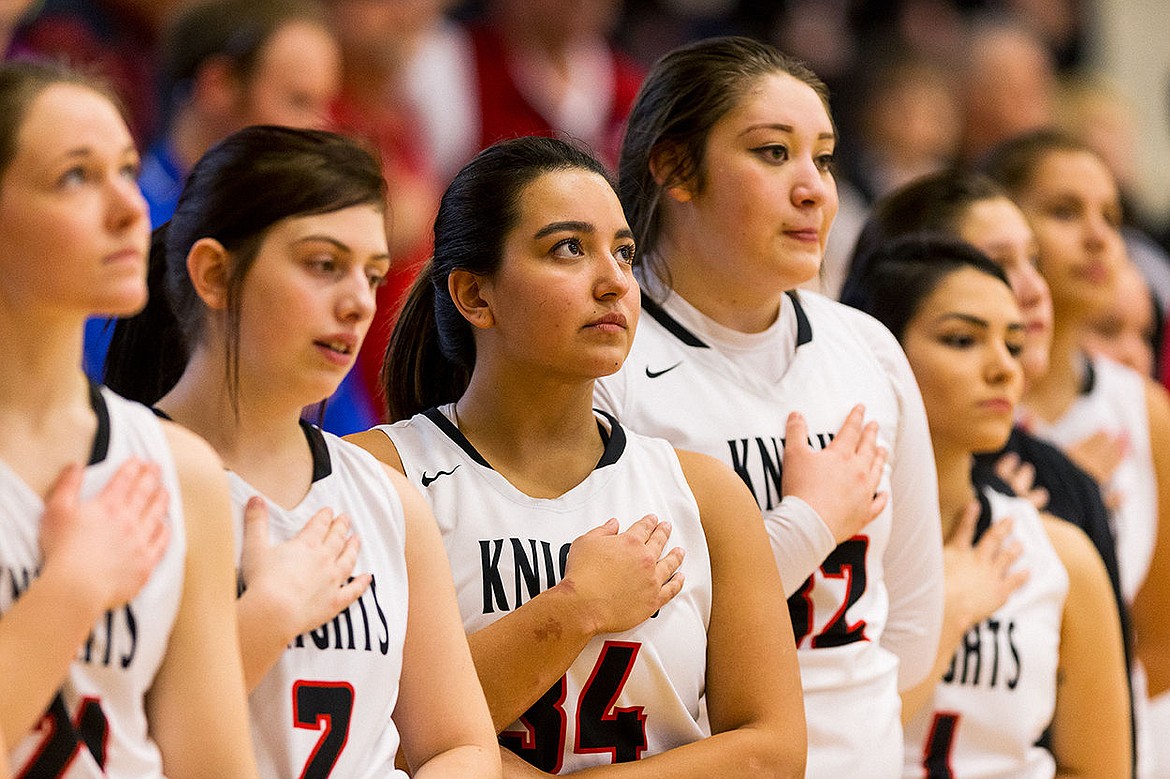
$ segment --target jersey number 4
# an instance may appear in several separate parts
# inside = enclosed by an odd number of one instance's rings
[[[644,707],[618,707],[614,705],[631,673],[640,647],[639,643],[606,641],[590,676],[580,692],[576,714],[576,743],[573,750],[578,754],[609,753],[613,763],[628,762],[639,759],[646,746]],[[567,681],[562,677],[519,718],[524,731],[504,731],[499,736],[500,743],[540,770],[555,774],[561,770],[565,748],[567,715],[564,708]]]
[[[86,697],[81,700],[76,718],[71,718],[62,696],[57,694],[36,729],[43,734],[41,743],[33,756],[18,774],[18,779],[51,778],[63,776],[81,749],[86,748],[99,768],[105,768],[108,722],[97,697]]]
[[[294,683],[292,693],[294,727],[321,731],[321,735],[308,758],[299,779],[325,779],[329,777],[347,741],[354,700],[353,686],[345,682],[300,681]]]
[[[811,593],[819,576],[828,579],[845,580],[845,597],[820,632],[812,636],[809,646],[814,649],[840,646],[865,640],[866,621],[860,620],[852,624],[847,623],[847,612],[864,594],[867,584],[865,561],[868,547],[868,537],[856,536],[841,543],[825,560],[818,571],[813,573],[787,601],[797,646],[802,647],[805,639],[812,633],[814,622],[814,612]]]

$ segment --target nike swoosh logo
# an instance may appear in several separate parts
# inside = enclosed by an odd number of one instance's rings
[[[460,466],[461,464],[456,466],[449,471],[439,471],[433,475],[428,475],[424,472],[421,478],[421,485],[425,488],[442,476],[453,474]]]
[[[645,375],[649,378],[653,379],[663,375],[668,372],[680,366],[682,363],[681,361],[660,371],[652,371],[648,365],[645,369]]]

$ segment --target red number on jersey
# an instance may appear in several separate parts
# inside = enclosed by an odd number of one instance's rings
[[[323,730],[300,775],[300,779],[325,779],[329,777],[348,739],[348,729],[352,713],[354,697],[353,687],[345,682],[326,682],[297,680],[292,688],[294,727],[313,730]]]
[[[75,719],[70,717],[62,695],[58,693],[41,719],[36,729],[45,734],[38,749],[18,774],[18,779],[51,779],[64,775],[84,744],[100,769],[105,767],[108,723],[97,697],[86,697],[82,699]]]
[[[833,550],[821,565],[819,571],[810,576],[788,600],[790,616],[798,648],[813,629],[814,617],[811,593],[816,583],[818,574],[824,578],[845,580],[845,598],[821,631],[812,637],[810,644],[812,648],[836,647],[865,640],[866,621],[860,620],[852,624],[846,623],[847,612],[860,598],[866,590],[867,582],[865,559],[868,548],[868,537],[856,536],[843,542]]]
[[[639,759],[647,746],[643,707],[615,707],[616,702],[632,670],[641,645],[637,643],[606,640],[589,678],[582,689],[577,704],[575,754],[609,753],[614,763],[627,762]],[[537,768],[548,773],[557,773],[562,768],[566,734],[566,714],[563,707],[566,695],[566,681],[562,676],[520,719],[525,731],[504,731],[499,736],[500,743]]]

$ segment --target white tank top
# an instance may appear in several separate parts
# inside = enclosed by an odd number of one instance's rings
[[[325,507],[348,516],[361,544],[353,573],[373,573],[373,582],[361,598],[329,622],[294,639],[249,697],[253,741],[262,778],[331,777],[350,779],[406,776],[393,768],[400,737],[391,717],[397,700],[406,622],[408,590],[405,556],[405,526],[401,502],[381,463],[367,452],[332,435],[304,425],[314,461],[313,485],[299,505],[288,511],[268,501],[270,540],[276,544],[294,536],[317,511]],[[233,473],[229,474],[238,550],[241,542],[244,506],[259,492]]]
[[[396,446],[409,479],[419,485],[434,510],[450,561],[465,631],[473,634],[562,580],[571,541],[615,516],[623,530],[649,512],[674,524],[668,547],[682,546],[687,553],[681,569],[687,577],[681,593],[654,616],[629,631],[594,637],[561,679],[522,718],[499,734],[500,742],[546,772],[563,773],[650,756],[710,735],[699,710],[705,689],[706,635],[712,598],[709,555],[696,504],[672,447],[664,441],[633,435],[606,417],[598,421],[608,439],[603,457],[586,479],[555,500],[527,497],[489,466],[449,419],[450,405],[380,429]]]
[[[1028,570],[1028,579],[992,616],[969,629],[929,701],[906,726],[905,779],[1053,779],[1056,764],[1050,751],[1036,744],[1052,720],[1055,708],[1061,627],[1069,585],[1068,573],[1049,539],[1041,518],[1029,501],[985,490],[985,515],[990,508],[989,524],[1010,517],[1014,520],[1012,535],[1024,550],[1014,567]]]
[[[10,764],[17,777],[102,777],[143,779],[162,776],[162,756],[150,736],[143,701],[165,656],[170,633],[179,608],[185,572],[186,540],[177,472],[160,422],[147,408],[95,387],[91,389],[91,402],[98,419],[97,433],[83,480],[82,499],[94,497],[131,455],[160,465],[162,482],[171,497],[166,518],[171,530],[169,545],[140,593],[123,608],[109,611],[95,624],[87,642],[80,647],[65,680],[37,728],[11,747]],[[4,462],[0,464],[0,614],[8,610],[36,575],[42,562],[38,541],[43,502]]]

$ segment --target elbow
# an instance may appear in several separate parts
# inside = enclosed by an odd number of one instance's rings
[[[751,748],[744,750],[738,759],[738,764],[741,768],[740,776],[773,779],[802,779],[805,775],[807,756],[807,735],[802,728],[799,733],[771,731],[762,732]]]

